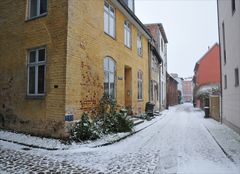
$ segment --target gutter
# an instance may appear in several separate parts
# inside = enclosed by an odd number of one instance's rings
[[[220,89],[221,93],[219,94],[221,94],[221,98],[220,103],[221,101],[220,106],[220,121],[222,125],[223,121],[223,117],[222,119],[223,112],[222,108],[223,104],[223,96],[222,92],[223,94],[222,87],[222,61],[221,57],[222,57],[221,53],[222,45],[220,41],[220,33],[219,18],[219,0],[217,0],[217,7],[218,23],[218,35],[220,50],[219,48],[220,62]]]

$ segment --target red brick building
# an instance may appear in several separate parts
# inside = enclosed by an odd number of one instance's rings
[[[178,89],[177,87],[178,83],[172,76],[167,73],[167,106],[171,106],[179,104],[178,103]]]
[[[216,43],[210,48],[196,64],[194,70],[194,76],[193,80],[194,84],[194,96],[197,107],[202,107],[206,105],[209,105],[208,101],[204,101],[202,97],[204,95],[206,96],[205,97],[210,94],[211,95],[220,89],[220,62],[219,47],[218,43]]]
[[[194,70],[195,75],[194,76],[194,81],[197,86],[200,86],[208,84],[219,84],[220,82],[220,66],[219,49],[219,45],[216,43],[213,47],[209,49],[205,55],[196,63]]]

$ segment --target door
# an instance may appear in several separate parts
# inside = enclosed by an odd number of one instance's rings
[[[125,107],[129,109],[129,111],[131,111],[132,103],[132,71],[131,67],[127,66],[125,66],[124,75],[125,91]]]

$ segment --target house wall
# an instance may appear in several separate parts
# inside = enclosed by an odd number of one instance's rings
[[[68,5],[69,14],[68,17],[68,31],[67,64],[66,108],[66,113],[73,113],[76,120],[81,117],[82,112],[91,110],[96,107],[99,100],[103,94],[104,70],[104,66],[103,61],[106,56],[113,58],[116,63],[116,100],[120,108],[125,106],[125,84],[124,71],[125,67],[131,67],[132,76],[131,74],[132,83],[126,85],[131,87],[130,93],[132,101],[133,113],[136,114],[144,111],[146,101],[147,103],[149,97],[148,90],[149,77],[148,76],[148,39],[143,34],[143,57],[139,56],[137,52],[137,28],[132,24],[132,48],[130,49],[124,45],[124,20],[127,19],[119,9],[115,7],[116,13],[116,38],[113,38],[104,33],[104,0],[79,1],[69,0]],[[137,97],[138,88],[137,81],[137,73],[140,69],[143,73],[143,100],[138,100]]]
[[[222,116],[223,122],[232,128],[240,134],[240,114],[239,116],[240,110],[240,86],[235,86],[235,82],[234,69],[236,68],[240,68],[240,51],[239,47],[240,43],[240,1],[235,0],[236,10],[232,14],[231,1],[222,1],[218,0],[218,6],[219,28],[219,34],[221,49],[221,67],[222,71],[221,75],[222,81]],[[225,39],[226,61],[226,65],[224,62],[223,33],[223,29],[222,25],[223,21],[225,26]],[[224,88],[224,75],[228,76],[227,77],[227,89]]]
[[[193,99],[193,85],[192,81],[188,80],[185,80],[184,78],[183,85],[183,101],[186,102],[191,102]]]
[[[167,76],[167,105],[169,106],[173,106],[178,104],[178,94],[177,83],[178,85],[177,81],[168,75]]]
[[[65,103],[66,59],[67,29],[67,0],[48,0],[48,14],[45,16],[30,20],[27,19],[27,15],[28,11],[27,6],[27,0],[16,1],[8,0],[4,1],[0,1],[0,39],[1,37],[0,49],[0,127],[34,134],[38,135],[53,136],[58,137],[63,136],[63,132],[58,130],[64,126]],[[27,97],[27,50],[31,48],[37,47],[45,45],[47,49],[46,80],[46,93],[44,97],[38,98],[33,98]]]
[[[153,37],[155,41],[155,45],[163,61],[160,67],[160,89],[159,87],[160,94],[159,92],[160,98],[160,108],[161,110],[165,109],[166,105],[167,97],[166,93],[167,93],[166,75],[167,69],[167,43],[164,42],[163,37],[158,24],[147,24],[146,26],[149,30]],[[163,49],[162,51],[161,47],[161,40],[163,40],[163,45],[164,43]]]
[[[220,82],[220,59],[219,50],[219,46],[220,45],[216,44],[200,59],[197,71],[195,75],[196,75],[196,84],[199,86],[207,84],[219,84]]]

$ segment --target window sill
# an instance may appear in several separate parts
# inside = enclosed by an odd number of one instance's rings
[[[48,15],[47,11],[46,13],[41,14],[41,15],[30,18],[29,17],[25,20],[26,22],[34,20],[40,18],[44,17]]]
[[[145,100],[141,99],[138,99],[138,102],[143,102]]]
[[[130,50],[132,50],[132,47],[128,47],[128,46],[124,44],[124,46]]]
[[[43,95],[26,95],[26,97],[24,98],[29,99],[33,99],[40,100],[45,98],[45,94]]]
[[[116,36],[114,37],[104,31],[105,34],[114,40],[116,40]]]

